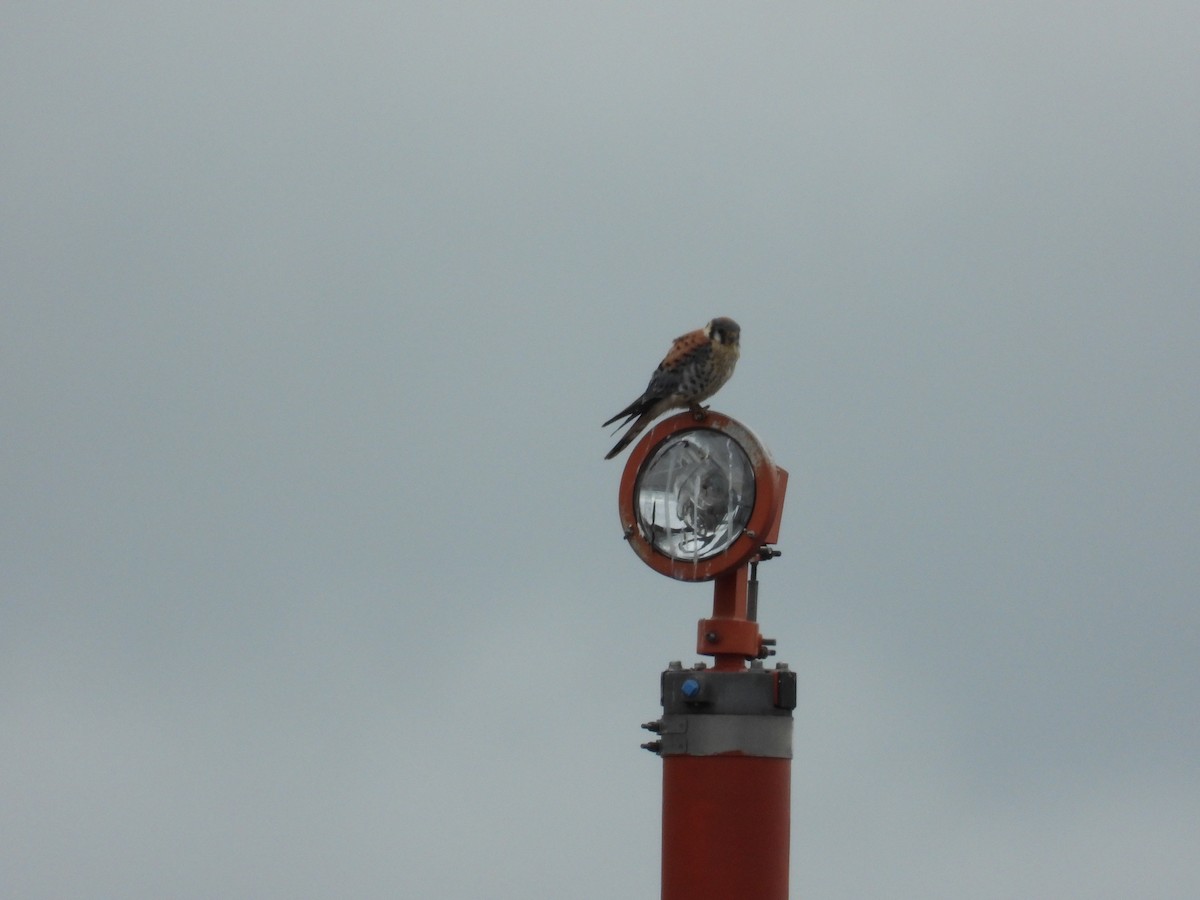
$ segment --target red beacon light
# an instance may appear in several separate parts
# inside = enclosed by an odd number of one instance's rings
[[[658,423],[636,444],[626,464],[620,485],[619,508],[624,535],[641,559],[659,573],[683,581],[715,581],[713,619],[701,620],[698,653],[716,656],[717,668],[742,668],[746,659],[765,658],[768,653],[748,604],[748,565],[777,554],[765,548],[777,541],[788,474],[774,463],[765,447],[747,427],[722,413],[707,411],[700,416],[686,411]]]
[[[619,509],[623,534],[640,558],[655,571],[681,581],[714,583],[713,616],[698,622],[697,652],[716,658],[713,665],[671,662],[659,681],[662,718],[642,725],[658,737],[642,745],[663,761],[662,900],[726,900],[731,897],[787,900],[790,844],[790,778],[793,714],[796,704],[796,676],[785,664],[763,665],[775,641],[762,638],[757,621],[757,562],[774,557],[788,477],[753,433],[742,424],[720,413],[687,411],[664,420],[648,431],[632,451],[620,480]]]

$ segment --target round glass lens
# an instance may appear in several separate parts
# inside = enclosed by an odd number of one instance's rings
[[[636,487],[639,524],[642,535],[655,549],[671,558],[686,561],[698,561],[722,553],[741,535],[752,513],[755,496],[755,483],[753,466],[743,448],[727,434],[713,430],[699,429],[679,433],[661,446],[641,470]]]

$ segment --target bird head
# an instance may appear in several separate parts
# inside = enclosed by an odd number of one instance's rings
[[[736,347],[740,339],[740,327],[733,319],[726,317],[713,318],[705,327],[704,331],[707,337],[721,344]]]

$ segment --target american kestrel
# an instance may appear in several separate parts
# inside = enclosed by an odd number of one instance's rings
[[[636,418],[635,422],[605,457],[610,460],[619,453],[656,418],[669,409],[687,407],[700,416],[703,410],[700,403],[717,392],[731,376],[739,356],[740,326],[730,318],[719,316],[701,328],[678,337],[652,376],[644,393],[630,405],[605,422],[606,426],[624,417],[618,429]]]

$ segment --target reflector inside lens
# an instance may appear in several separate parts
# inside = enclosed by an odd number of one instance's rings
[[[666,441],[642,469],[636,487],[640,531],[645,539],[660,552],[674,559],[698,561],[723,552],[741,535],[752,513],[755,494],[754,471],[748,456],[739,444],[726,434],[714,430],[699,429],[680,433]]]

